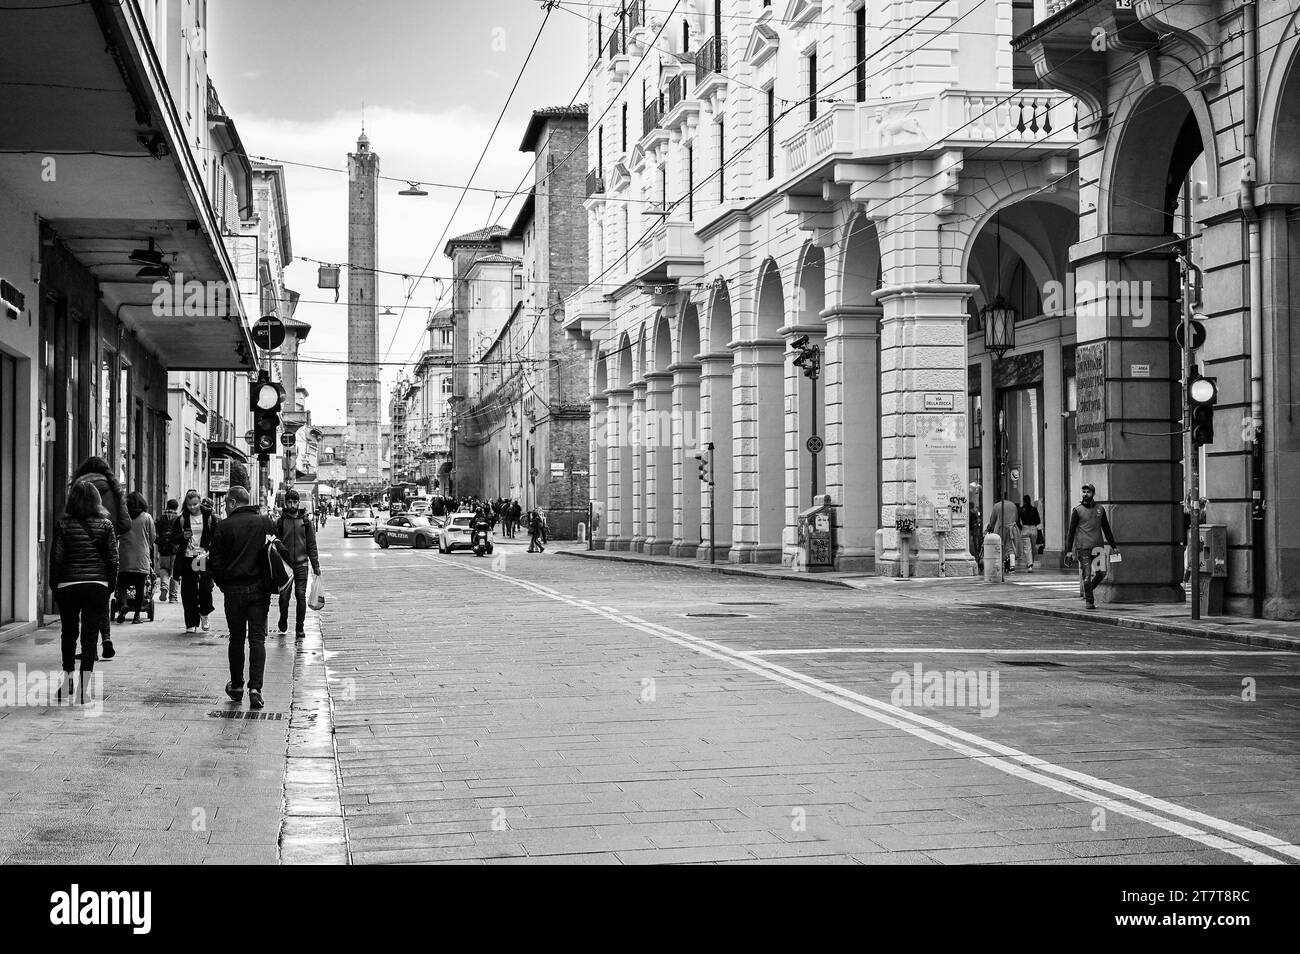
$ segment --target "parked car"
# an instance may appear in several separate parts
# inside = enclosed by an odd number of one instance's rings
[[[475,516],[473,512],[459,512],[447,517],[439,532],[439,552],[448,553],[456,549],[470,549],[472,545],[470,529]]]
[[[426,517],[398,514],[379,526],[375,533],[375,540],[382,549],[393,545],[414,547],[420,549],[428,548],[437,545],[437,530]]]
[[[377,528],[378,522],[375,511],[369,508],[358,508],[348,510],[343,522],[343,534],[344,538],[356,535],[372,536]]]

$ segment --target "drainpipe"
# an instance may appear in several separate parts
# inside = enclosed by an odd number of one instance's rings
[[[1257,178],[1257,69],[1255,63],[1258,52],[1256,0],[1243,0],[1243,35],[1244,145],[1241,202],[1248,233],[1248,270],[1250,337],[1251,416],[1252,576],[1252,616],[1262,618],[1264,596],[1265,556],[1264,549],[1265,511],[1263,461],[1263,331],[1261,225],[1253,194]]]

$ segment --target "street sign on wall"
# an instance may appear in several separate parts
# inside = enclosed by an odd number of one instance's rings
[[[284,325],[276,316],[268,315],[261,318],[252,328],[252,337],[258,348],[268,351],[278,349],[283,343],[286,334]]]
[[[229,478],[229,460],[222,458],[209,460],[209,494],[227,493],[230,487]]]

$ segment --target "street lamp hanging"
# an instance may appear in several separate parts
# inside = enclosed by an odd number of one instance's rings
[[[986,349],[1000,360],[1007,351],[1015,348],[1015,333],[1016,311],[1003,297],[1000,291],[1001,265],[1000,212],[995,216],[996,228],[996,258],[995,289],[997,293],[993,301],[982,309],[980,314],[984,327]]]

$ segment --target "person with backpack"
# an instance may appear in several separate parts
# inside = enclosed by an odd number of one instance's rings
[[[213,611],[213,579],[207,567],[207,560],[214,532],[219,521],[210,509],[205,511],[198,490],[190,489],[185,495],[180,516],[172,532],[171,540],[176,550],[173,572],[182,579],[180,588],[187,634],[210,630],[209,616]]]
[[[158,556],[159,595],[162,602],[180,602],[180,577],[172,572],[177,550],[173,537],[180,520],[178,501],[174,498],[167,501],[165,512],[159,516],[155,526]]]
[[[129,590],[134,592],[132,624],[139,624],[146,593],[152,571],[155,541],[155,525],[149,512],[145,497],[137,491],[129,494],[127,498],[128,511],[132,517],[132,526],[128,533],[118,538],[119,563],[118,614],[115,621],[124,624],[127,612],[126,594]],[[112,658],[111,643],[105,642],[104,658]]]
[[[1077,561],[1080,568],[1080,595],[1085,599],[1085,608],[1095,608],[1094,591],[1106,577],[1107,566],[1102,545],[1109,545],[1116,555],[1119,551],[1109,524],[1105,508],[1095,503],[1095,487],[1091,484],[1084,484],[1081,490],[1082,496],[1081,503],[1072,510],[1065,544],[1066,550],[1065,558],[1067,566]]]
[[[82,482],[92,483],[100,497],[101,505],[113,527],[116,538],[129,532],[132,522],[125,505],[124,495],[107,461],[103,457],[91,456],[86,459],[73,475],[72,485]],[[98,632],[104,643],[104,658],[111,658],[114,654],[111,641],[111,619],[110,602],[105,602]]]
[[[544,525],[541,514],[534,509],[527,514],[527,527],[530,539],[527,553],[544,552],[545,548],[542,539]]]
[[[300,496],[298,491],[291,489],[284,495],[285,506],[276,523],[275,534],[288,553],[287,559],[293,571],[293,582],[292,591],[296,601],[295,614],[295,639],[303,639],[309,570],[319,576],[320,572],[316,534],[315,530],[305,511],[299,508]],[[282,635],[287,634],[288,612],[290,589],[286,588],[280,593],[278,632]]]
[[[226,695],[235,702],[242,701],[245,684],[245,642],[247,646],[247,683],[250,709],[261,709],[264,705],[262,694],[265,659],[265,642],[272,587],[272,576],[268,546],[273,546],[287,560],[287,554],[275,536],[275,525],[256,505],[251,505],[248,489],[234,484],[225,496],[229,515],[214,528],[207,565],[215,582],[222,589],[226,619],[230,630],[228,654],[230,678],[225,687]]]
[[[80,640],[80,702],[85,703],[86,676],[94,670],[101,619],[108,611],[109,597],[118,583],[118,546],[113,526],[93,481],[77,481],[70,487],[65,506],[65,514],[55,526],[50,550],[48,579],[58,602],[61,626],[62,672],[58,696],[71,695],[74,688],[74,665],[78,658],[77,645]]]

